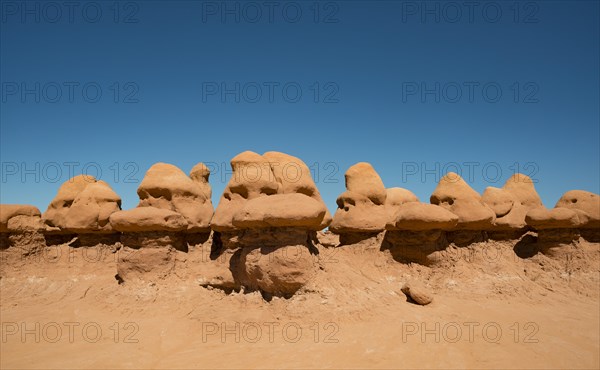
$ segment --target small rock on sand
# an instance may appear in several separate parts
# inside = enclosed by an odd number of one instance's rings
[[[414,302],[420,305],[426,305],[430,304],[433,300],[433,296],[426,288],[419,284],[415,283],[407,283],[400,289],[406,296],[411,298]]]

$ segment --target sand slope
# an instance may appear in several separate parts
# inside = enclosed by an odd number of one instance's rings
[[[552,258],[539,253],[529,256],[523,242],[516,248],[522,258],[514,252],[516,241],[475,243],[465,248],[450,246],[443,254],[443,263],[433,268],[395,261],[389,251],[379,251],[378,240],[374,238],[352,246],[329,248],[317,245],[320,253],[313,258],[319,272],[302,290],[290,299],[276,298],[267,303],[259,293],[225,292],[200,286],[198,281],[210,260],[210,243],[178,255],[174,272],[162,281],[119,284],[115,278],[117,253],[113,247],[74,248],[64,245],[44,248],[41,253],[22,258],[16,250],[1,251],[0,307],[2,330],[0,364],[2,368],[415,368],[598,368],[600,364],[600,245],[580,239]],[[434,295],[434,302],[427,306],[419,306],[408,302],[401,289],[404,282],[416,280],[424,284]]]

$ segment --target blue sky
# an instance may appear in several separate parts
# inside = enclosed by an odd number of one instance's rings
[[[329,208],[335,210],[335,199],[344,189],[344,171],[355,162],[370,161],[387,185],[410,189],[426,202],[445,170],[458,170],[479,193],[489,186],[500,186],[516,170],[532,175],[545,205],[551,207],[565,191],[576,188],[600,193],[599,30],[600,9],[598,1],[476,1],[471,9],[464,2],[412,1],[265,2],[141,1],[111,1],[77,2],[69,8],[63,2],[1,1],[0,64],[2,95],[0,114],[1,203],[32,203],[44,211],[61,183],[67,180],[69,173],[100,175],[122,196],[124,209],[137,205],[136,189],[146,170],[155,162],[173,163],[187,172],[200,160],[215,169],[211,179],[215,207],[229,177],[229,160],[240,151],[282,151],[302,158],[314,171],[317,184]]]

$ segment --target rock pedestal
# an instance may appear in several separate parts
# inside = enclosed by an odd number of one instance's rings
[[[25,256],[35,253],[46,244],[42,233],[43,227],[40,210],[33,206],[27,205],[0,204],[0,250],[6,250],[13,254],[20,256]]]
[[[527,225],[534,229],[538,234],[537,244],[538,250],[547,255],[556,257],[560,257],[566,249],[570,248],[570,245],[580,237],[578,228],[581,224],[580,216],[577,211],[566,208],[556,208],[552,209],[540,208],[536,208],[527,212],[526,219]]]
[[[209,171],[203,163],[195,165],[189,176],[175,166],[164,163],[157,163],[148,170],[138,189],[140,200],[138,207],[130,210],[116,212],[110,215],[110,224],[113,229],[121,233],[120,240],[124,247],[119,252],[117,267],[118,274],[123,281],[135,279],[145,280],[159,279],[171,273],[174,267],[177,252],[188,252],[188,244],[197,245],[207,241],[210,231],[209,225],[212,215],[211,189],[208,183]]]
[[[591,242],[600,242],[600,195],[581,190],[572,190],[565,193],[556,204],[554,208],[565,208],[575,210],[578,214],[580,220],[579,231],[580,235],[585,239]]]
[[[178,213],[169,210],[152,207],[139,207],[135,209],[117,212],[111,215],[110,222],[113,228],[121,233],[121,242],[123,246],[118,253],[117,272],[120,278],[125,281],[137,278],[143,280],[163,277],[169,274],[174,267],[176,250],[183,250],[185,241],[183,232],[188,226],[184,217]]]
[[[247,290],[257,290],[268,296],[276,296],[289,297],[305,285],[316,273],[316,260],[313,255],[315,248],[310,241],[310,234],[314,232],[294,227],[269,227],[258,229],[246,229],[237,233],[236,242],[238,248],[234,254],[232,262],[233,274],[237,282]]]
[[[261,155],[251,152],[244,152],[233,158],[231,162],[233,172],[232,177],[223,194],[212,221],[211,226],[215,232],[214,238],[220,246],[219,255],[233,250],[230,266],[236,284],[248,290],[259,290],[265,297],[276,296],[289,297],[307,283],[316,271],[313,255],[315,248],[311,243],[316,237],[316,231],[325,227],[331,222],[331,218],[310,175],[308,167],[299,159],[283,153],[269,152]]]
[[[415,202],[411,202],[400,205],[386,226],[386,232],[383,242],[382,249],[389,249],[395,260],[407,263],[413,262],[428,265],[436,264],[439,260],[438,252],[447,248],[446,231],[452,229],[457,225],[458,217],[440,206]]]

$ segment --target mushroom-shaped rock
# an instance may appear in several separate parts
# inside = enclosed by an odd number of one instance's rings
[[[517,197],[507,190],[493,187],[487,187],[482,196],[482,201],[490,208],[494,211],[496,217],[491,228],[489,229],[500,231],[517,230],[521,230],[526,227],[525,216],[529,208],[521,204]]]
[[[333,232],[338,234],[368,232],[375,232],[384,230],[389,217],[388,210],[385,205],[387,197],[387,192],[379,176],[370,164],[362,162],[350,167],[345,173],[346,191],[339,196],[336,202],[338,206],[332,222],[329,229]]]
[[[585,212],[587,215],[587,220],[582,223],[581,227],[588,228],[600,228],[600,195],[591,192],[580,190],[572,190],[565,193],[556,204],[554,208],[566,208]]]
[[[42,229],[41,218],[41,213],[37,207],[30,205],[8,204],[0,204],[0,232],[4,233],[9,232],[36,231]]]
[[[248,151],[240,154],[232,159],[231,164],[233,171],[232,177],[224,191],[210,225],[214,231],[213,240],[222,245],[226,249],[237,249],[232,258],[232,274],[239,283],[248,289],[258,289],[264,293],[287,296],[292,294],[305,284],[311,276],[314,262],[311,253],[311,241],[316,238],[315,231],[321,230],[330,223],[331,218],[305,163],[295,157],[280,152],[267,152],[263,156]],[[300,252],[293,261],[285,258],[292,251]]]
[[[32,205],[0,204],[0,250],[16,247],[11,250],[17,254],[9,253],[7,262],[15,256],[18,258],[35,253],[40,250],[44,246],[46,241],[41,232],[44,227],[39,209]],[[9,265],[13,262],[8,262]]]
[[[458,221],[458,216],[440,206],[416,202],[409,202],[400,206],[394,215],[388,221],[382,244],[382,248],[390,251],[393,258],[404,263],[417,263],[427,265],[437,264],[440,260],[440,254],[448,245],[445,231],[454,229]]]
[[[208,231],[213,211],[210,186],[207,180],[209,175],[208,168],[201,164],[196,165],[190,174],[195,178],[189,177],[176,166],[164,163],[156,163],[148,170],[137,191],[140,198],[139,207],[153,207],[170,210],[180,213],[187,220],[189,232]]]
[[[279,185],[279,194],[290,194],[297,193],[307,195],[323,205],[326,211],[321,224],[317,226],[319,230],[325,228],[331,223],[332,219],[331,215],[327,209],[314,182],[309,168],[303,161],[296,157],[280,152],[271,151],[266,153],[262,156],[268,161],[275,179]]]
[[[526,218],[527,225],[538,231],[538,244],[541,252],[548,255],[560,256],[564,244],[572,242],[580,237],[580,226],[590,221],[586,212],[577,209],[561,208],[546,209],[545,207],[538,207],[528,211]]]
[[[482,201],[493,210],[496,216],[491,230],[505,231],[512,230],[524,230],[526,226],[525,217],[528,211],[532,209],[543,207],[541,200],[535,189],[533,180],[525,175],[517,173],[507,180],[503,188],[487,187],[482,196]]]
[[[386,211],[388,215],[388,222],[392,219],[395,214],[400,206],[406,203],[415,202],[419,202],[418,198],[415,194],[407,189],[396,187],[386,189],[386,199],[385,203]]]
[[[78,194],[81,193],[88,185],[98,182],[93,176],[85,175],[78,175],[68,180],[62,184],[53,200],[52,200],[42,218],[47,226],[63,229],[67,229],[67,215],[68,211]]]
[[[340,234],[359,232],[375,232],[384,230],[388,219],[388,214],[384,205],[375,205],[370,199],[363,195],[350,191],[346,191],[339,196],[336,202],[338,207],[333,220],[329,228],[332,232]]]
[[[145,206],[113,213],[110,217],[110,223],[113,229],[122,232],[121,239],[123,246],[119,251],[117,263],[117,274],[124,281],[133,280],[137,278],[143,280],[152,279],[161,279],[173,270],[175,262],[175,250],[185,250],[185,235],[184,231],[188,229],[188,222],[182,214],[168,209]]]
[[[232,176],[222,195],[211,222],[211,228],[216,231],[231,231],[237,229],[233,224],[233,216],[243,207],[247,200],[253,199],[260,196],[277,194],[279,189],[279,185],[275,179],[275,177],[267,160],[258,154],[250,151],[246,151],[235,156],[231,161],[231,166],[233,171]]]
[[[529,211],[526,216],[526,221],[528,225],[538,230],[551,229],[567,229],[576,228],[581,224],[579,212],[566,208],[556,208],[552,209],[540,208],[536,208]]]
[[[398,209],[393,218],[386,227],[387,230],[402,230],[417,231],[440,230],[451,230],[458,224],[458,216],[447,210],[439,206],[435,205],[416,202],[411,202],[403,205]]]
[[[544,206],[535,188],[533,180],[528,176],[520,173],[516,173],[507,180],[503,187],[503,189],[511,193],[521,204],[529,209],[540,207]]]
[[[473,189],[456,173],[448,172],[440,181],[430,198],[431,203],[442,207],[450,211],[459,217],[458,223],[456,227],[457,230],[488,230],[495,218],[495,212],[484,204],[479,194]]]
[[[65,228],[73,232],[80,233],[112,232],[109,221],[110,215],[115,212],[120,211],[121,199],[111,188],[105,181],[99,181],[91,183],[78,193],[66,214]]]
[[[113,213],[110,217],[110,223],[113,229],[122,232],[148,232],[161,231],[174,232],[186,230],[188,224],[185,218],[179,213],[167,209],[151,207],[140,207],[129,210],[126,210]]]
[[[266,197],[255,198],[246,202],[243,208],[234,215],[233,222],[234,226],[240,229],[274,227],[294,227],[303,228],[309,230],[318,230],[326,214],[326,208],[323,203],[316,200],[306,195],[297,193],[290,194],[278,194]]]

